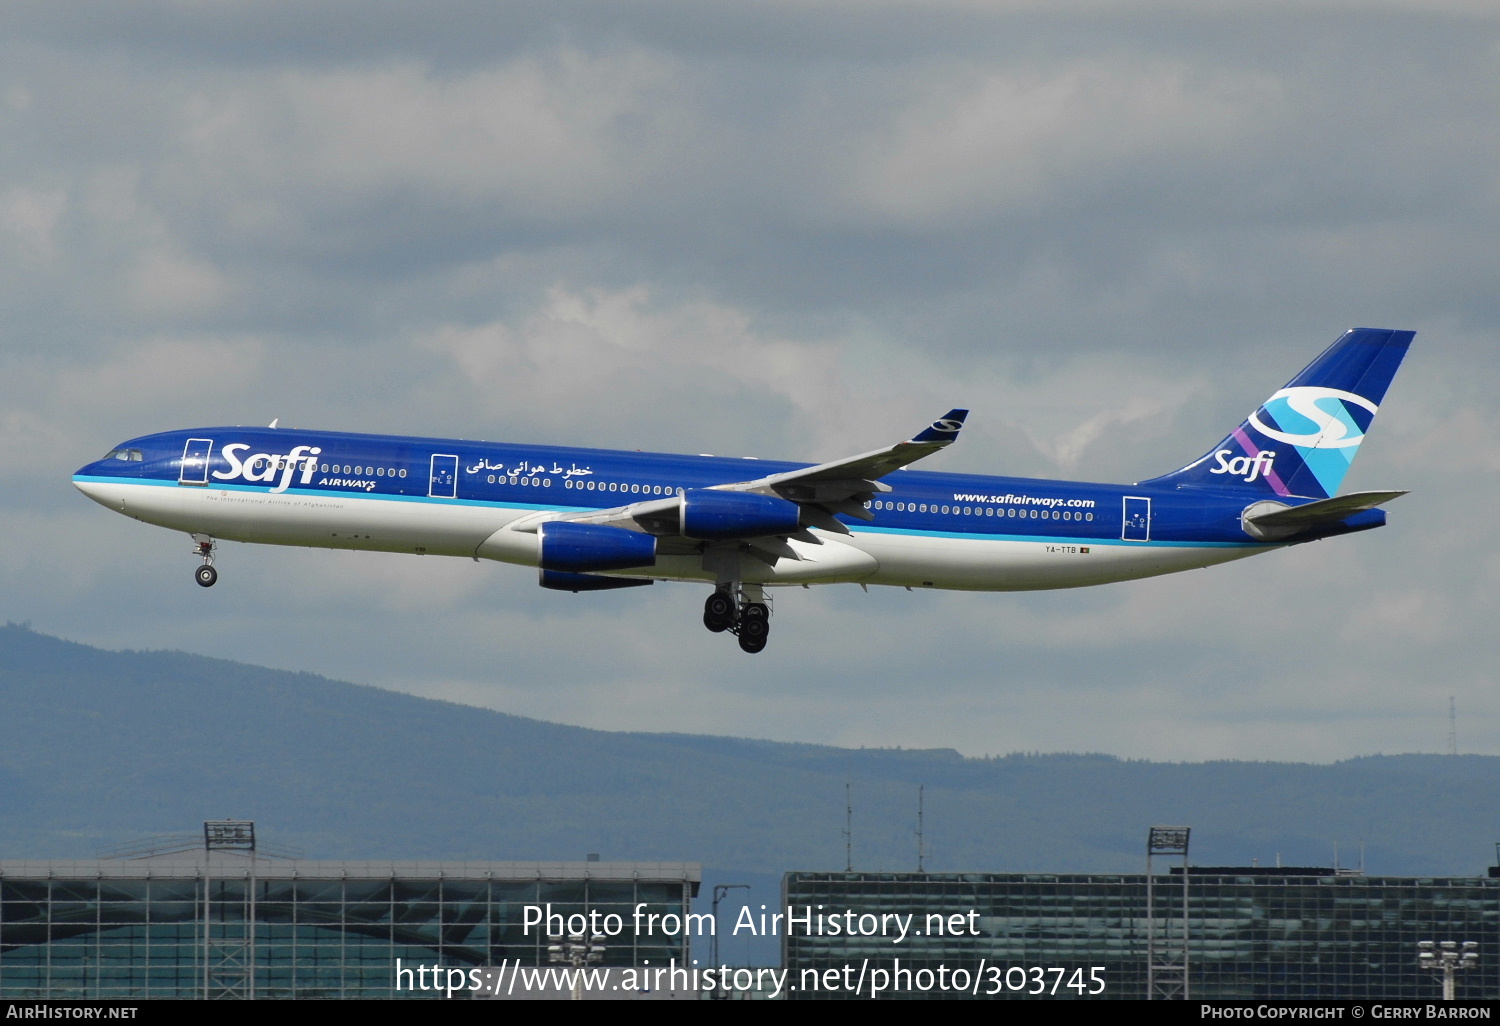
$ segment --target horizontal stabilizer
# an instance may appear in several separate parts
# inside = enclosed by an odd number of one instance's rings
[[[1296,506],[1290,506],[1274,501],[1264,501],[1253,504],[1244,511],[1242,518],[1246,532],[1263,540],[1274,541],[1329,524],[1340,522],[1358,513],[1373,509],[1406,494],[1406,490],[1357,492],[1320,500]]]

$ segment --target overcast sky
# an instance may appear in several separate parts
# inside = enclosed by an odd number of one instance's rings
[[[773,2],[69,3],[0,6],[0,513],[5,529],[0,616],[103,647],[189,650],[599,728],[692,731],[847,745],[1104,752],[1130,757],[1331,760],[1364,753],[1446,750],[1453,695],[1462,751],[1500,754],[1497,508],[1500,486],[1500,8],[1489,2]],[[973,408],[964,437],[929,468],[1132,482],[1193,460],[1350,325],[1417,329],[1418,337],[1345,488],[1410,488],[1384,529],[1178,576],[1080,591],[1009,595],[831,587],[779,592],[770,648],[754,658],[700,626],[701,586],[579,596],[541,591],[531,570],[462,560],[222,545],[217,588],[196,587],[189,539],[110,514],[73,490],[68,475],[124,438],[161,430],[237,422],[821,461],[900,440],[953,405]]]

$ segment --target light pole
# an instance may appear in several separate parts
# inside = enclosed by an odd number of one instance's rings
[[[711,918],[713,926],[712,960],[714,968],[719,966],[719,931],[718,909],[721,899],[732,889],[750,889],[750,885],[738,884],[727,885],[722,884],[714,886],[711,910],[712,914]],[[713,991],[717,997],[722,985],[722,979]]]
[[[582,967],[601,963],[605,952],[605,935],[598,933],[591,935],[576,933],[568,935],[549,934],[549,962],[570,965],[575,969],[571,1000],[582,1000]]]
[[[1418,964],[1420,968],[1441,976],[1443,989],[1442,1000],[1455,1001],[1455,973],[1477,968],[1479,960],[1478,943],[1473,941],[1463,941],[1461,947],[1458,942],[1444,941],[1437,943],[1429,940],[1418,942]]]

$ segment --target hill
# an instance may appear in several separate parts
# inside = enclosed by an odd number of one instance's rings
[[[1500,757],[1420,755],[1374,756],[1328,765],[1225,762],[1170,764],[1066,754],[967,759],[952,751],[850,749],[705,736],[605,732],[549,723],[351,684],[174,652],[110,652],[8,625],[0,637],[0,857],[87,857],[107,845],[153,834],[192,831],[203,818],[255,818],[266,838],[322,858],[576,859],[595,851],[610,859],[693,859],[724,873],[776,874],[788,869],[843,869],[845,784],[852,784],[855,868],[886,871],[914,869],[916,790],[925,784],[928,869],[983,871],[1141,871],[1146,827],[1154,823],[1190,823],[1197,864],[1241,864],[1280,857],[1289,864],[1330,865],[1336,843],[1344,865],[1358,862],[1360,846],[1372,874],[1474,874],[1488,864],[1496,831],[1490,811],[1500,805]]]

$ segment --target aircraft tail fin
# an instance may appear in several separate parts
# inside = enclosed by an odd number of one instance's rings
[[[1357,328],[1348,331],[1283,388],[1275,393],[1217,446],[1187,467],[1141,484],[1237,490],[1256,497],[1297,496],[1322,499],[1335,496],[1416,332],[1405,330]]]

